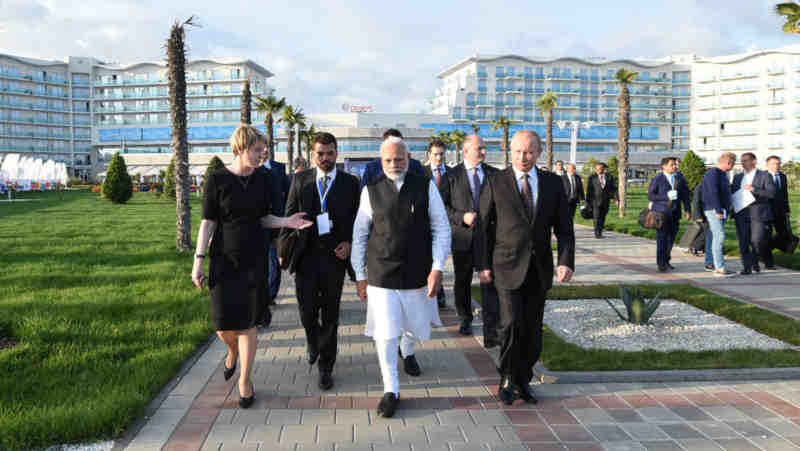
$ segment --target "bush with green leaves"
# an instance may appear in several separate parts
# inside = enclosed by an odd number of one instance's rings
[[[684,157],[681,161],[681,171],[687,180],[690,190],[694,190],[697,185],[701,183],[706,172],[706,166],[704,160],[692,151],[688,151],[684,156]]]
[[[102,196],[114,203],[125,203],[133,196],[133,185],[131,177],[128,173],[124,158],[117,152],[112,159],[108,169],[107,174],[102,186]]]
[[[225,168],[225,165],[219,157],[215,156],[209,161],[204,177],[203,182],[203,191],[205,191],[205,185],[211,174],[216,171],[220,169]]]
[[[619,178],[619,160],[617,156],[613,155],[608,159],[607,163],[608,167],[607,172],[609,174],[615,178]]]
[[[163,194],[168,197],[172,199],[176,199],[176,185],[175,156],[173,156],[167,168],[164,180],[164,189]]]

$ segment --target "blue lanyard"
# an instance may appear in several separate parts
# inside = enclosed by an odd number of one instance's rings
[[[318,192],[320,193],[321,205],[322,210],[324,213],[327,209],[327,195],[330,190],[332,183],[332,179],[329,183],[324,193],[323,190],[323,179],[318,179]]]

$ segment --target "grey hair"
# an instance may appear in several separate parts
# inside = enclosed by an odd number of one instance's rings
[[[407,155],[410,153],[408,147],[406,143],[403,139],[392,136],[388,136],[382,143],[380,147],[380,152],[382,153],[385,147],[395,144],[401,144],[404,149]]]

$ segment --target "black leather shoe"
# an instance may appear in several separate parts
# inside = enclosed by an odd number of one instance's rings
[[[667,263],[666,267],[670,270],[675,270],[675,267],[668,263]]]
[[[704,268],[705,271],[711,272],[715,271],[715,267],[712,265],[705,265]]]
[[[774,265],[766,265],[765,268],[765,270],[773,271],[777,270],[777,267]]]
[[[411,355],[404,358],[404,370],[408,375],[413,376],[418,376],[422,373],[419,365],[414,355]]]
[[[663,273],[667,272],[668,270],[667,266],[658,266],[658,272]]]
[[[752,273],[751,269],[750,268],[746,268],[739,272],[740,275],[751,275]]]
[[[332,371],[322,370],[319,373],[319,381],[318,385],[320,389],[325,391],[331,389],[333,386],[333,380],[331,372]]]
[[[516,388],[520,398],[521,399],[528,403],[536,404],[538,401],[529,384],[516,384]]]
[[[446,301],[443,299],[439,300],[437,300],[438,308],[441,309],[446,309],[447,307]]]
[[[255,396],[254,387],[251,381],[251,388],[252,392],[250,396],[248,397],[243,397],[240,394],[239,406],[244,409],[251,407],[255,400]]]
[[[753,272],[760,273],[761,269],[759,265],[757,264],[751,268]]]
[[[471,323],[463,320],[459,329],[459,334],[467,336],[472,335],[472,328]]]
[[[235,371],[236,367],[236,361],[234,361],[234,364],[232,368],[227,367],[225,362],[223,362],[223,374],[224,378],[226,381],[230,379],[233,375]],[[227,357],[226,355],[225,361],[227,361]]]
[[[514,386],[511,382],[510,378],[506,376],[503,376],[501,383],[498,389],[498,399],[506,405],[512,405],[516,397],[515,392]]]
[[[318,359],[319,355],[319,351],[316,351],[309,349],[307,351],[307,357],[309,365],[314,365]]]
[[[378,415],[385,418],[389,418],[393,416],[395,412],[399,399],[394,393],[390,392],[389,393],[385,393],[383,397],[378,406],[377,411]]]
[[[493,348],[501,345],[500,340],[494,337],[486,337],[485,335],[484,342],[484,348],[487,349]]]

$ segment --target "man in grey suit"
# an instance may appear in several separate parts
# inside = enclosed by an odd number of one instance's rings
[[[756,169],[757,160],[755,154],[748,152],[742,155],[740,159],[744,172],[735,175],[731,187],[731,192],[734,193],[741,189],[748,191],[755,197],[755,201],[735,214],[736,229],[743,267],[740,275],[750,275],[753,271],[760,272],[758,261],[759,255],[765,263],[769,260],[766,254],[770,253],[768,235],[768,224],[775,220],[770,201],[775,197],[776,189],[773,179],[768,172]]]

